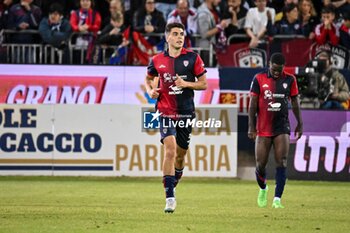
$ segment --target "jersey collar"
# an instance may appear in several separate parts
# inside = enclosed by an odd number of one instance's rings
[[[269,68],[266,69],[268,69],[267,73],[267,77],[270,78],[274,79],[271,73]],[[284,70],[282,72],[281,78],[285,78],[286,76],[286,74]]]
[[[182,48],[180,55],[185,54],[187,54],[187,50],[184,48]],[[164,55],[167,56],[171,57],[170,56],[168,50],[168,49],[164,51]]]

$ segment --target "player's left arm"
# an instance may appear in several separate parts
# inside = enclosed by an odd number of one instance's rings
[[[297,139],[297,140],[302,136],[303,132],[303,123],[301,115],[300,106],[300,102],[298,92],[297,82],[295,78],[295,77],[292,78],[294,79],[291,88],[291,100],[292,110],[297,121],[297,125],[295,129],[294,134]]]
[[[175,84],[176,86],[182,88],[187,88],[195,90],[206,90],[207,88],[207,83],[206,74],[204,74],[199,77],[198,78],[196,82],[190,82],[183,80],[177,73],[176,75],[177,79],[176,77]]]

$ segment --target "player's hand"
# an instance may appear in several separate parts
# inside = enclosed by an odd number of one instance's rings
[[[148,95],[153,99],[155,99],[159,97],[159,93],[160,89],[158,86],[159,81],[159,77],[158,76],[154,77],[154,78],[151,85],[152,89],[148,92]]]
[[[248,132],[248,138],[254,140],[256,139],[257,135],[257,134],[256,130],[251,128],[252,127],[249,127]]]
[[[154,88],[156,89],[151,89],[148,93],[148,95],[151,97],[149,98],[155,99],[159,97],[159,92],[160,88]]]
[[[296,140],[300,139],[301,135],[302,137],[303,131],[303,125],[299,123],[298,123],[295,129],[294,135],[296,139]]]
[[[180,88],[186,88],[187,86],[187,82],[182,79],[177,73],[176,76],[175,85]]]

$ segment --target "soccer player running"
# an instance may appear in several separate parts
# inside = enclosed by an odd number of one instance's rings
[[[284,71],[285,59],[281,53],[275,53],[270,57],[269,68],[267,71],[255,75],[251,85],[250,93],[249,122],[248,137],[255,140],[256,174],[256,179],[260,189],[258,196],[257,203],[259,207],[265,207],[267,204],[267,197],[268,187],[266,183],[266,174],[265,170],[268,160],[269,153],[273,145],[276,164],[276,172],[275,176],[276,182],[275,195],[272,206],[274,208],[285,208],[281,203],[281,199],[286,180],[286,174],[287,156],[289,151],[290,137],[290,126],[288,116],[288,100],[291,99],[292,109],[298,123],[294,133],[297,140],[301,137],[303,130],[303,124],[301,118],[297,84],[296,79],[293,75],[289,74]]]
[[[156,108],[160,115],[160,127],[161,141],[164,145],[165,151],[165,157],[163,163],[163,182],[165,190],[166,199],[165,212],[170,213],[174,212],[176,205],[174,190],[183,174],[184,162],[185,157],[190,141],[191,127],[181,127],[181,125],[173,125],[178,121],[186,121],[186,119],[192,119],[195,117],[194,98],[194,90],[203,90],[207,89],[206,72],[203,61],[198,54],[183,47],[185,38],[184,26],[180,23],[169,23],[166,27],[165,32],[166,40],[168,44],[168,50],[161,53],[153,57],[148,67],[148,71],[145,82],[146,90],[151,98],[157,98]]]

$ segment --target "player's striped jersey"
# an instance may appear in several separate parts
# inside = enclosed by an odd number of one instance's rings
[[[290,128],[288,116],[288,102],[291,97],[298,95],[298,90],[296,78],[294,76],[283,71],[282,76],[276,79],[272,77],[269,71],[256,74],[251,85],[250,91],[251,95],[258,96],[257,126],[257,136],[274,136],[280,134],[286,133],[290,134]]]
[[[161,112],[164,117],[169,117],[175,119],[180,115],[194,115],[194,92],[192,89],[184,88],[179,88],[175,85],[176,75],[177,74],[186,81],[191,82],[195,82],[197,77],[201,76],[206,72],[203,61],[197,53],[183,48],[180,55],[176,58],[169,56],[167,51],[159,54],[153,57],[148,67],[148,76],[159,76],[160,80],[158,86],[160,87],[159,96],[157,101],[156,108]]]

